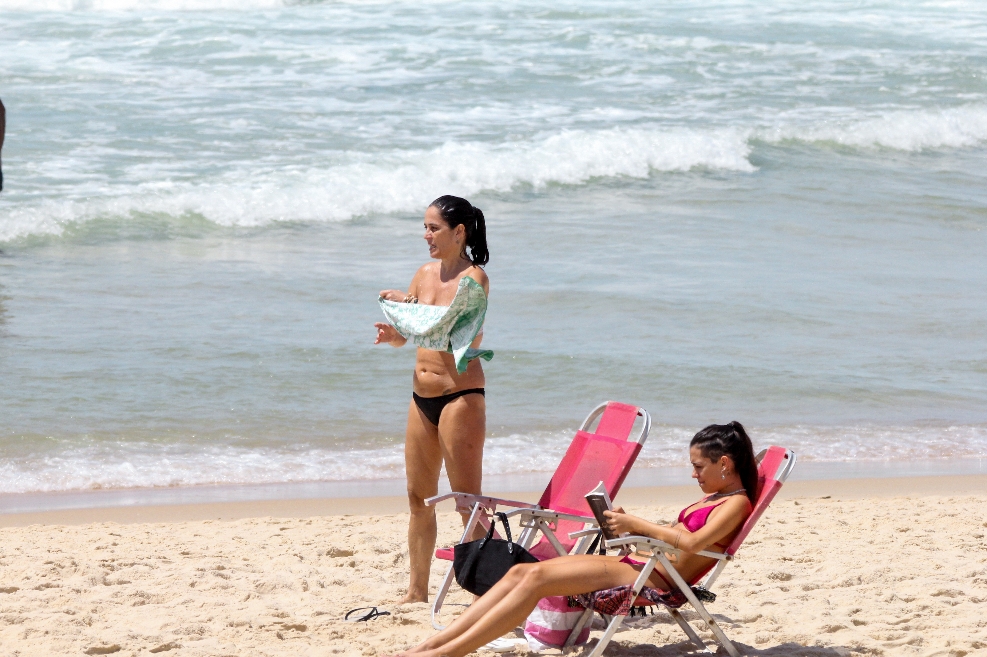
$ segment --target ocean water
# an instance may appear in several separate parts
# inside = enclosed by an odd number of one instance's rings
[[[550,472],[582,417],[601,400],[615,399],[647,407],[656,423],[638,465],[662,469],[684,463],[687,438],[708,422],[742,421],[758,445],[785,444],[807,462],[838,464],[986,463],[987,440],[987,6],[975,1],[752,1],[480,2],[287,2],[272,0],[0,0],[0,96],[8,109],[0,228],[0,493],[399,479],[414,352],[372,345],[379,289],[404,286],[426,257],[420,221],[429,201],[447,192],[468,197],[487,214],[492,284],[485,342],[497,355],[486,365],[488,420],[485,472],[492,477]]]

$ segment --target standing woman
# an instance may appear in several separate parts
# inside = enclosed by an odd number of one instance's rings
[[[483,213],[464,199],[448,195],[437,198],[425,211],[424,234],[432,260],[416,272],[407,291],[385,290],[380,293],[380,305],[389,323],[378,323],[375,344],[387,343],[400,348],[410,339],[418,346],[413,381],[413,398],[408,407],[405,454],[410,514],[408,540],[411,571],[409,589],[401,602],[427,602],[430,565],[436,539],[435,508],[426,506],[424,500],[437,494],[439,474],[444,461],[452,491],[481,494],[483,444],[485,437],[485,379],[479,359],[489,360],[494,353],[479,349],[489,290],[489,280],[482,268],[489,260]],[[465,525],[468,514],[459,508]]]

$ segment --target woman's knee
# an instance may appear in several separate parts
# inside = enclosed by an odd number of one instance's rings
[[[410,512],[417,515],[420,514],[434,513],[435,510],[433,506],[429,506],[425,503],[427,498],[413,491],[408,491],[408,499]]]
[[[533,567],[540,565],[536,563],[534,564],[517,564],[511,567],[504,577],[508,582],[515,586],[525,581]]]
[[[546,564],[540,562],[527,564],[520,564],[511,569],[519,569],[519,584],[525,588],[534,588],[543,584],[546,580]]]

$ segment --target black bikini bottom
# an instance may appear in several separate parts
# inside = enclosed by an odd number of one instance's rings
[[[485,388],[474,388],[459,391],[448,394],[435,397],[422,397],[413,392],[413,400],[418,408],[433,425],[438,426],[442,411],[447,404],[456,399],[463,396],[476,393],[485,396]]]

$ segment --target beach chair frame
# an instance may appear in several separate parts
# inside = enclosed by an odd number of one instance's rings
[[[529,550],[540,532],[555,551],[557,556],[583,552],[591,539],[584,536],[568,549],[556,534],[559,521],[568,521],[596,527],[596,521],[594,517],[556,511],[541,505],[528,502],[457,492],[453,492],[426,499],[425,503],[430,506],[447,499],[455,499],[457,509],[467,508],[472,510],[459,542],[463,543],[469,540],[478,524],[489,529],[489,519],[499,506],[513,509],[505,513],[509,517],[520,516],[519,521],[522,530],[517,540],[518,544]],[[644,408],[608,401],[597,405],[586,417],[577,431],[573,444],[599,418],[600,422],[593,437],[598,435],[611,440],[624,440],[637,445],[629,461],[620,465],[621,469],[611,494],[615,495],[634,462],[651,430],[651,416]],[[437,631],[445,628],[436,619],[456,576],[451,563],[433,602],[431,613],[431,623]],[[605,426],[609,406],[627,413],[633,410],[634,418],[643,418],[643,424],[636,436],[630,436],[634,422],[625,427]],[[564,457],[540,501],[550,497],[550,490],[566,461]],[[615,435],[621,433],[627,434],[619,437]]]
[[[797,458],[793,451],[773,445],[756,456],[759,467],[759,485],[758,498],[753,510],[739,533],[723,553],[704,550],[695,554],[717,560],[716,564],[705,576],[700,578],[703,587],[709,590],[725,568],[726,564],[733,561],[735,553],[773,499],[794,468]],[[648,556],[648,560],[634,583],[632,599],[636,601],[653,570],[660,563],[712,633],[717,641],[731,657],[740,657],[740,653],[692,590],[691,586],[680,574],[666,555],[670,553],[678,555],[682,552],[666,542],[643,536],[628,536],[606,541],[607,548],[620,549],[626,553],[633,552],[641,556]],[[666,608],[692,642],[701,650],[708,653],[713,653],[677,608]],[[600,657],[626,616],[613,616],[609,621],[606,630],[594,648],[586,657]],[[563,653],[572,648],[572,643],[593,615],[593,608],[587,608],[572,631],[564,647]]]

